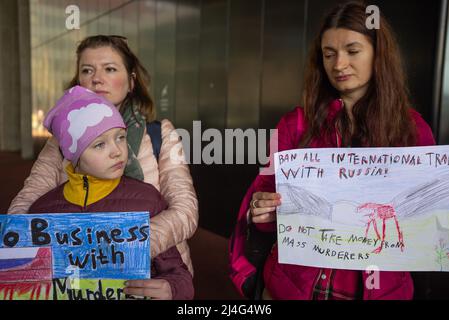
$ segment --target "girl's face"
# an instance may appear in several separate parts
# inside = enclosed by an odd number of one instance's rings
[[[114,128],[105,132],[94,140],[84,151],[81,156],[77,167],[76,168],[76,173],[85,174],[101,179],[113,180],[119,178],[123,175],[127,163],[128,155],[128,150],[126,138],[126,131],[122,128]]]
[[[127,71],[122,58],[113,48],[106,46],[97,48],[87,48],[81,53],[79,65],[79,84],[82,86],[91,90],[107,99],[119,108],[129,92],[133,89],[134,83]]]
[[[363,96],[367,89],[373,73],[374,49],[372,45],[366,36],[360,33],[346,29],[338,28],[333,28],[324,32],[322,39],[321,46],[325,71],[332,86],[339,91],[341,95],[350,95],[359,98]]]

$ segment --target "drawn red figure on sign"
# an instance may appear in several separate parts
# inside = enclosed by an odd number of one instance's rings
[[[285,203],[277,209],[277,214],[285,215],[290,214],[297,214],[312,217],[319,217],[331,221],[353,225],[355,222],[351,216],[342,220],[342,216],[337,216],[337,211],[334,212],[335,205],[344,203],[347,209],[353,212],[354,209],[356,213],[368,211],[368,213],[363,216],[368,218],[361,222],[366,226],[365,236],[366,238],[372,224],[377,237],[381,241],[381,245],[371,252],[378,254],[382,251],[385,241],[386,224],[387,220],[394,220],[398,236],[399,244],[401,251],[404,251],[404,244],[403,233],[400,227],[398,220],[404,220],[424,215],[437,209],[446,209],[449,205],[449,169],[446,174],[443,174],[436,178],[404,190],[398,194],[387,204],[383,204],[368,202],[361,204],[350,201],[340,200],[333,203],[322,197],[301,187],[287,183],[276,184],[277,191],[282,190],[286,196],[283,201]],[[380,235],[378,228],[378,222],[382,221],[382,235]],[[445,230],[442,234],[448,234]],[[290,200],[289,204],[286,200]]]
[[[367,237],[371,224],[372,224],[378,239],[381,240],[381,245],[372,252],[377,254],[382,251],[383,245],[385,239],[385,235],[386,221],[390,219],[394,219],[398,235],[398,239],[401,244],[401,251],[403,251],[404,244],[403,241],[403,235],[399,225],[394,207],[392,205],[384,204],[370,203],[366,203],[357,207],[357,213],[366,210],[371,211],[365,216],[368,216],[367,226],[366,228],[365,237]],[[382,220],[382,238],[380,235],[377,226],[377,220]]]

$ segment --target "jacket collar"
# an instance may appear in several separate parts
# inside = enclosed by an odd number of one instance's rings
[[[105,180],[96,178],[92,176],[79,174],[74,171],[73,165],[70,162],[65,169],[68,177],[68,180],[64,186],[63,193],[66,200],[73,204],[85,207],[102,199],[109,195],[118,185],[121,179],[119,178],[112,180]]]
[[[341,147],[341,141],[342,139],[335,122],[335,119],[339,112],[343,111],[344,104],[342,99],[333,99],[328,104],[328,111],[326,119],[324,124],[332,128],[332,132],[330,136],[326,137],[323,135],[319,137],[314,138],[310,143],[310,148],[329,147]]]
[[[332,122],[335,118],[338,113],[343,109],[344,105],[344,103],[342,99],[333,99],[329,104],[327,120]]]

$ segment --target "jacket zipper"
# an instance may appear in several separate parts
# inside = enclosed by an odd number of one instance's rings
[[[335,124],[335,129],[336,139],[337,147],[340,148],[341,146],[341,142],[340,133],[339,135],[337,124]]]
[[[342,139],[339,133],[338,128],[336,123],[335,122],[335,127],[336,139],[337,147],[340,148],[341,146]],[[344,103],[343,99],[339,99],[341,103],[341,108],[344,108]]]
[[[84,201],[84,209],[86,209],[87,202],[88,198],[89,189],[89,185],[87,176],[83,176],[83,189],[86,190],[86,193]]]

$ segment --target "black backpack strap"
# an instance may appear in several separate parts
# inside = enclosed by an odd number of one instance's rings
[[[152,142],[154,157],[155,155],[157,161],[159,160],[159,156],[162,143],[161,125],[161,121],[155,120],[146,125],[147,130],[147,134],[149,135]]]
[[[273,247],[277,238],[277,232],[264,232],[260,231],[255,227],[254,223],[250,223],[247,227],[247,235],[245,243],[245,256],[248,260],[256,269],[256,273],[249,277],[247,279],[243,285],[242,290],[245,294],[245,296],[251,300],[262,300],[262,296],[265,285],[264,286],[263,271],[265,262]]]

